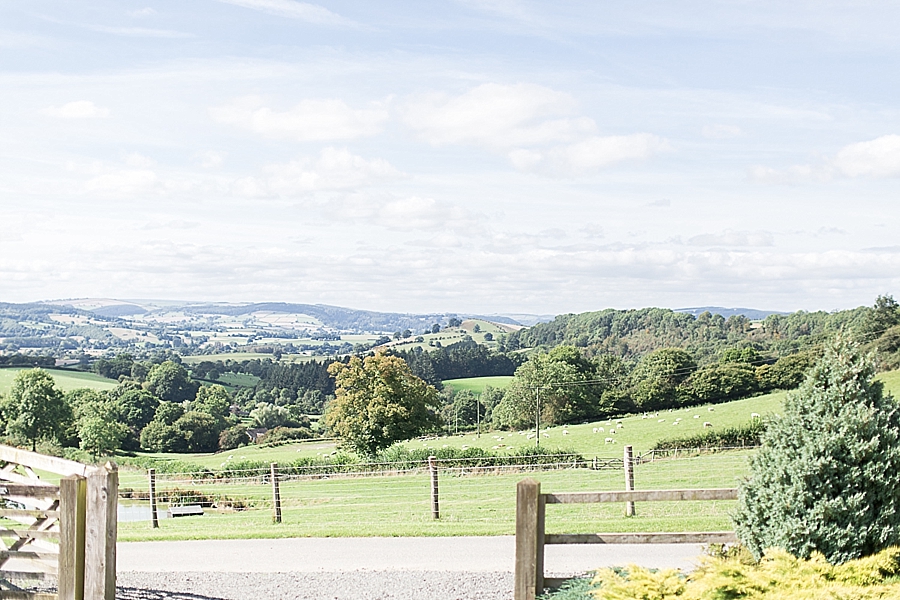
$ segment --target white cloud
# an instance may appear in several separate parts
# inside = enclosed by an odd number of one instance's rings
[[[740,127],[730,125],[718,124],[713,125],[707,125],[702,128],[702,136],[709,139],[729,139],[739,137],[743,133]]]
[[[145,8],[133,10],[128,12],[129,16],[137,18],[147,17],[156,14],[156,12],[153,8],[149,7],[145,7]]]
[[[521,171],[535,171],[553,175],[578,175],[592,172],[613,163],[630,159],[644,159],[670,148],[665,139],[647,133],[613,136],[597,136],[595,120],[584,116],[571,116],[577,104],[570,95],[542,86],[522,83],[511,85],[489,83],[480,85],[461,95],[453,97],[437,94],[415,99],[405,106],[403,118],[407,125],[418,132],[421,137],[433,145],[470,144],[506,154],[512,166]]]
[[[317,159],[301,158],[287,163],[270,165],[263,168],[264,174],[260,176],[241,179],[234,183],[235,194],[246,196],[295,196],[316,191],[355,188],[382,180],[394,179],[403,175],[384,159],[373,159],[369,160],[351,153],[345,149],[327,148],[322,150]]]
[[[109,110],[105,108],[99,107],[91,101],[82,100],[70,102],[59,107],[49,107],[43,110],[42,113],[52,117],[70,119],[80,119],[103,118],[109,116]]]
[[[503,85],[488,82],[454,98],[436,94],[415,99],[405,107],[404,121],[427,141],[435,145],[454,144],[473,144],[496,148],[504,148],[573,140],[595,130],[594,120],[585,117],[571,118],[553,118],[571,113],[575,106],[574,100],[568,95],[542,86],[531,84]]]
[[[124,161],[126,165],[133,167],[147,169],[154,166],[157,162],[152,159],[137,152],[134,152],[127,155]]]
[[[194,155],[195,160],[197,160],[201,167],[208,169],[220,167],[225,157],[225,153],[213,151],[206,151]]]
[[[292,138],[301,141],[317,141],[347,139],[378,134],[389,117],[386,108],[352,109],[340,99],[313,99],[303,100],[290,110],[279,112],[264,106],[261,97],[251,96],[237,99],[229,104],[208,109],[211,117],[217,122],[241,127],[271,137]]]
[[[292,0],[219,0],[220,2],[257,10],[273,15],[303,20],[314,24],[329,25],[351,25],[352,22],[318,5]]]
[[[158,186],[159,180],[154,171],[147,169],[118,169],[94,177],[86,182],[83,190],[88,193],[98,193],[111,196],[130,195],[146,192]]]
[[[566,146],[554,148],[548,153],[547,158],[552,172],[575,175],[589,173],[619,161],[645,159],[671,148],[665,139],[646,133],[637,133],[621,136],[592,137],[580,142]]]
[[[885,135],[872,140],[848,145],[841,149],[832,161],[834,166],[844,175],[850,177],[866,176],[881,177],[890,177],[900,175],[900,135]]]
[[[688,240],[688,244],[694,246],[745,247],[764,247],[774,245],[774,237],[770,232],[764,231],[733,231],[729,230],[719,234],[704,234],[692,237]]]
[[[132,27],[112,27],[97,25],[88,25],[87,28],[93,31],[125,37],[167,38],[189,38],[196,37],[192,34],[180,31]]]
[[[750,180],[761,183],[776,184],[791,184],[828,181],[837,176],[852,177],[891,177],[900,176],[900,135],[891,134],[867,141],[850,144],[839,150],[835,156],[818,165],[794,165],[782,170],[758,165],[750,168],[748,175]]]

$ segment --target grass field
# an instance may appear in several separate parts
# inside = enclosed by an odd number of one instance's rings
[[[239,500],[249,505],[249,510],[235,511],[211,509],[202,517],[160,520],[160,529],[152,530],[146,521],[119,523],[120,540],[263,538],[306,536],[402,536],[507,535],[514,533],[515,484],[527,475],[539,480],[545,492],[613,490],[624,488],[621,469],[597,470],[570,467],[556,470],[528,471],[506,468],[477,473],[460,469],[441,469],[439,477],[441,520],[430,518],[429,475],[423,471],[376,476],[334,476],[282,481],[283,524],[271,523],[271,485],[256,472],[248,472],[234,483],[179,481],[177,475],[159,474],[158,492],[164,497],[173,488],[196,490],[219,500]],[[617,420],[548,429],[542,444],[571,448],[589,456],[620,457],[624,443],[633,444],[638,452],[648,449],[656,440],[702,430],[702,421],[711,421],[717,428],[746,422],[752,413],[778,413],[785,395],[781,392],[712,406],[669,411],[645,419],[639,415]],[[638,503],[636,517],[625,518],[621,504],[554,505],[547,508],[547,533],[690,531],[711,531],[731,529],[729,517],[734,501]],[[747,472],[751,451],[736,451],[660,460],[635,466],[636,489],[659,489],[733,487]],[[326,441],[271,448],[241,448],[226,454],[176,457],[216,467],[228,458],[286,463],[304,453],[327,453],[333,446]],[[411,445],[480,445],[513,447],[530,443],[525,433],[492,433],[473,440],[473,435],[407,443]],[[120,470],[121,487],[145,490],[148,482],[143,471]],[[900,372],[880,375],[890,393],[900,392]],[[605,438],[615,436],[616,444],[605,444]],[[593,433],[595,427],[604,427],[604,433]]]
[[[213,497],[240,498],[253,506],[250,510],[220,513],[213,510],[202,517],[160,520],[160,529],[153,531],[145,521],[119,523],[119,539],[131,540],[322,536],[404,536],[509,535],[515,532],[515,484],[527,475],[541,481],[543,491],[578,491],[622,489],[623,474],[618,470],[561,469],[552,471],[530,472],[517,471],[476,475],[450,470],[440,472],[440,521],[434,521],[430,515],[429,476],[423,472],[397,476],[324,478],[281,482],[283,524],[276,525],[271,522],[271,486],[255,478],[237,484],[188,484],[159,479],[159,494],[175,487],[189,487]],[[728,517],[733,501],[638,503],[636,517],[625,518],[622,504],[562,505],[547,508],[547,532],[566,533],[649,531],[721,530],[730,528]],[[638,489],[665,489],[733,486],[747,471],[748,451],[639,464],[634,472]],[[124,471],[121,475],[121,487],[146,488],[145,476]]]
[[[511,376],[495,376],[491,377],[481,377],[457,379],[445,380],[441,383],[446,387],[455,391],[468,390],[476,393],[480,393],[488,386],[501,389],[505,389],[514,378]]]
[[[91,373],[54,369],[43,369],[53,376],[58,388],[64,391],[82,388],[88,388],[98,390],[109,390],[118,385],[117,381],[105,378],[95,374]],[[0,368],[0,394],[5,394],[9,392],[16,374],[24,368]]]

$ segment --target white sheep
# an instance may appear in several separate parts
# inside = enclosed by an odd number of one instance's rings
[[[712,407],[708,407],[708,411],[710,412],[713,412],[714,410],[714,408]]]
[[[662,423],[665,422],[665,419],[660,419],[659,418],[658,423]]]
[[[701,417],[698,415],[694,415],[693,419],[694,417],[694,419],[698,419]]]
[[[615,441],[613,438],[607,437],[605,440],[605,444],[615,443]]]
[[[603,427],[599,427],[598,430],[598,432],[605,432],[605,429]]]
[[[618,432],[614,429],[610,429],[609,432],[611,434],[615,434]]]
[[[567,430],[563,430],[562,433],[564,435],[569,435],[569,432]]]
[[[761,418],[759,414],[754,412],[755,413],[751,413],[751,419],[759,419]]]
[[[542,433],[543,437],[548,438],[551,436],[547,433]]]

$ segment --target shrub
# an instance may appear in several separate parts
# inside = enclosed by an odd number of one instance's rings
[[[797,392],[787,396],[783,416],[770,419],[760,450],[751,462],[751,477],[741,485],[738,509],[733,518],[737,534],[743,543],[759,558],[766,548],[779,547],[804,559],[817,550],[829,561],[839,563],[874,553],[888,546],[900,544],[900,415],[900,410],[892,397],[883,395],[881,383],[874,380],[874,366],[870,356],[864,356],[856,345],[839,338],[827,346],[823,359],[814,366]]]
[[[246,426],[239,423],[221,432],[219,436],[219,450],[231,450],[249,444],[250,440]]]
[[[309,439],[313,437],[311,430],[306,427],[277,427],[267,432],[263,439],[264,445],[275,445],[287,443],[294,441]]]
[[[739,556],[704,557],[698,569],[686,576],[673,569],[654,571],[635,566],[624,569],[601,569],[594,578],[592,595],[599,600],[628,600],[640,598],[646,600],[691,600],[738,599],[755,600],[822,599],[873,600],[881,598],[897,598],[900,593],[900,581],[896,578],[900,572],[900,548],[892,547],[872,556],[847,562],[836,566],[828,563],[821,554],[815,553],[808,559],[799,559],[782,550],[775,549],[768,551],[759,563],[745,560]]]
[[[671,438],[657,441],[651,449],[655,450],[672,449],[732,447],[757,446],[761,443],[761,438],[766,428],[765,424],[760,419],[755,419],[748,424],[720,429],[709,429],[693,435],[675,438]]]

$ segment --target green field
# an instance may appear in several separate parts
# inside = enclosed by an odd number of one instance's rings
[[[514,533],[515,483],[528,475],[542,482],[542,491],[578,491],[623,489],[622,469],[594,470],[582,468],[530,471],[518,467],[481,470],[441,469],[440,476],[441,520],[433,521],[430,516],[428,473],[420,471],[378,476],[333,476],[284,481],[281,486],[284,522],[278,526],[271,522],[271,486],[256,471],[246,472],[237,481],[204,483],[159,473],[159,493],[164,496],[174,488],[196,490],[225,504],[236,499],[248,505],[248,510],[210,509],[205,516],[161,521],[159,530],[151,530],[147,522],[119,522],[120,540],[141,540],[316,536],[385,536],[508,535]],[[623,444],[633,444],[638,453],[645,451],[657,440],[701,431],[704,420],[720,428],[747,422],[752,413],[778,413],[786,393],[782,392],[711,406],[704,406],[563,427],[542,431],[542,444],[573,449],[587,456],[621,457]],[[638,503],[636,517],[626,518],[619,504],[555,505],[547,508],[547,532],[554,533],[729,530],[729,513],[734,509],[734,501]],[[736,451],[659,460],[635,466],[636,489],[733,487],[747,472],[751,451]],[[216,455],[164,455],[215,468],[230,459],[286,463],[303,454],[328,454],[334,446],[322,441],[274,448],[247,447]],[[406,442],[411,447],[471,446],[512,448],[532,443],[525,432],[492,432],[477,439],[472,435]],[[123,468],[120,473],[121,487],[146,490],[147,482],[144,472]],[[890,393],[900,391],[900,372],[880,375]],[[606,437],[615,437],[617,443],[607,444]],[[612,425],[618,433],[608,433]]]
[[[533,477],[542,483],[542,491],[580,491],[621,489],[623,476],[619,469],[603,470],[571,469],[531,472],[518,470],[467,475],[457,470],[442,470],[439,483],[441,520],[431,519],[428,474],[424,472],[382,477],[341,477],[284,481],[281,485],[283,523],[275,526],[271,519],[271,486],[266,482],[251,477],[237,484],[176,482],[163,478],[158,479],[158,493],[164,497],[172,488],[189,488],[215,498],[242,500],[251,504],[249,511],[211,511],[202,517],[160,520],[160,529],[152,530],[147,522],[119,522],[120,541],[180,539],[266,538],[309,536],[414,536],[511,535],[515,528],[515,484],[524,477]],[[625,518],[620,504],[560,505],[547,508],[547,532],[566,533],[649,531],[723,530],[729,528],[728,515],[734,502],[665,502],[637,504],[637,517]],[[748,451],[656,462],[636,466],[635,484],[642,489],[732,487],[747,470]],[[121,486],[146,490],[146,478],[142,474],[121,472]]]
[[[118,382],[92,373],[54,369],[43,369],[53,376],[58,388],[64,391],[82,388],[88,388],[98,390],[108,390],[114,388]],[[5,394],[9,392],[16,374],[25,368],[14,367],[16,368],[0,368],[0,394]]]
[[[495,376],[491,377],[481,377],[457,379],[445,380],[441,383],[446,387],[455,391],[468,390],[476,393],[480,393],[488,386],[501,389],[505,389],[514,378],[511,376]]]

